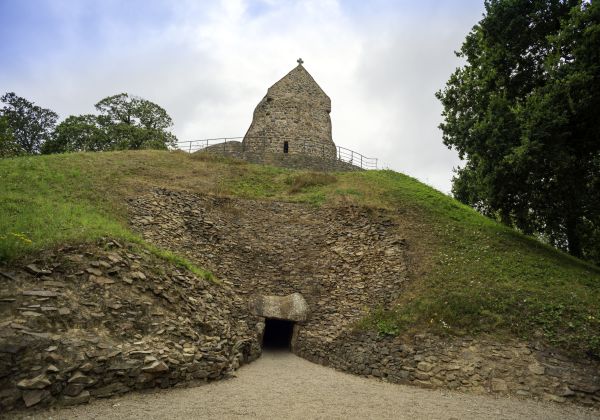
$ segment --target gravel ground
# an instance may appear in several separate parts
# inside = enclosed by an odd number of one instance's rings
[[[289,353],[265,353],[260,359],[238,370],[236,378],[212,383],[198,387],[166,390],[150,393],[132,393],[121,397],[104,400],[97,400],[87,405],[50,411],[39,411],[25,417],[39,419],[205,419],[237,419],[241,418],[272,419],[343,419],[358,418],[389,419],[574,419],[600,419],[600,412],[582,407],[504,397],[500,398],[456,392],[423,389],[416,387],[392,384],[347,374],[314,364]]]

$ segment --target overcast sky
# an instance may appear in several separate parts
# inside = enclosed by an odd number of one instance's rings
[[[441,106],[434,96],[460,62],[454,54],[473,25],[481,19],[484,0],[396,0],[308,0],[304,1],[248,0],[199,1],[103,0],[0,0],[0,92],[12,91],[56,112],[63,118],[69,115],[95,112],[92,104],[109,95],[126,92],[154,101],[166,109],[175,122],[174,132],[180,140],[243,135],[250,124],[253,110],[268,88],[294,67],[298,58],[332,100],[333,139],[337,144],[380,159],[388,167],[415,177],[445,192],[450,190],[453,167],[459,164],[457,154],[443,146],[439,129]]]

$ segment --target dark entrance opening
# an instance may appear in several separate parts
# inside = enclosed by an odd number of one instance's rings
[[[293,332],[294,322],[285,320],[267,318],[265,321],[265,328],[263,338],[263,349],[291,350],[291,343]]]
[[[289,146],[288,141],[284,141],[283,150],[283,152],[287,154],[289,150]]]

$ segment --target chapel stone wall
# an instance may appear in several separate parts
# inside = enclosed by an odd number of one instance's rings
[[[244,150],[250,152],[316,156],[328,159],[333,159],[337,158],[336,147],[332,139],[332,129],[330,116],[331,108],[331,100],[318,85],[301,63],[297,67],[268,89],[267,94],[256,107],[251,125],[243,140]]]

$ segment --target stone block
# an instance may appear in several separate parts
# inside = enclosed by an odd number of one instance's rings
[[[81,404],[89,402],[91,397],[90,392],[86,390],[86,391],[81,392],[79,395],[75,396],[64,396],[60,403],[63,405],[68,406]]]
[[[303,296],[299,293],[295,293],[285,296],[272,296],[258,295],[253,297],[249,302],[250,310],[254,315],[266,318],[270,318],[294,321],[304,321],[308,318],[309,308],[307,303]]]
[[[43,389],[51,385],[50,381],[44,373],[33,378],[20,380],[17,384],[17,388],[25,390],[38,390]]]
[[[28,390],[23,392],[22,397],[26,407],[30,407],[35,405],[42,401],[50,393],[43,390]]]

